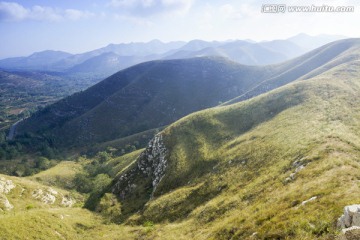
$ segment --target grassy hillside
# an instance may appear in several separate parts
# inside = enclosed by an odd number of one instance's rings
[[[46,186],[27,179],[0,175],[0,184],[2,187],[4,183],[11,181],[12,187],[9,192],[2,192],[3,188],[0,188],[0,240],[15,239],[98,239],[133,239],[139,234],[144,234],[147,229],[141,226],[131,229],[125,226],[120,227],[114,224],[105,223],[106,219],[94,213],[80,207],[83,203],[82,197],[78,194],[74,192],[69,192],[53,187]],[[62,199],[65,197],[76,201],[71,207],[64,205]],[[11,204],[12,208],[5,209],[3,202],[4,198]],[[55,196],[56,199],[52,204],[50,195]],[[38,196],[40,188],[44,193]]]
[[[74,186],[74,181],[76,174],[81,172],[83,171],[83,167],[78,163],[70,161],[63,161],[51,168],[29,177],[29,179],[37,181],[49,186],[55,186],[67,189],[72,189],[76,186]]]
[[[360,147],[360,61],[357,59],[340,65],[327,72],[306,81],[298,81],[289,85],[247,101],[224,107],[219,107],[192,114],[171,125],[161,133],[167,150],[165,174],[153,194],[153,198],[141,188],[152,182],[136,166],[126,172],[131,179],[131,171],[144,178],[134,178],[134,186],[122,200],[123,212],[136,204],[140,212],[126,219],[130,223],[142,223],[150,221],[160,224],[158,230],[151,232],[148,238],[163,239],[334,239],[337,233],[336,220],[342,214],[343,206],[358,203]],[[135,203],[133,197],[142,192],[143,200]],[[119,195],[125,188],[113,188]]]

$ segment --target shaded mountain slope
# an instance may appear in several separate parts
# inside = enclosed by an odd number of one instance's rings
[[[69,143],[88,144],[122,137],[146,130],[166,125],[192,112],[217,105],[239,95],[272,73],[269,69],[243,66],[221,58],[198,58],[194,59],[165,61],[154,61],[138,65],[122,71],[81,93],[76,94],[61,101],[38,113],[21,124],[19,131],[45,132],[50,134],[65,144]]]
[[[299,81],[246,101],[228,106],[213,108],[189,115],[173,124],[156,136],[131,168],[120,175],[113,188],[113,192],[117,194],[122,202],[123,220],[140,223],[150,220],[159,224],[158,230],[150,234],[149,238],[164,239],[333,239],[337,233],[336,220],[342,213],[343,207],[358,202],[360,157],[360,58],[345,63],[306,81]]]

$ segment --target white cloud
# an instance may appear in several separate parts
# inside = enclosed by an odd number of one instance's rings
[[[28,14],[29,11],[22,6],[16,3],[10,2],[0,2],[0,20],[4,20],[13,21],[25,19]]]
[[[193,0],[111,0],[107,5],[111,7],[117,8],[117,10],[124,14],[128,14],[139,17],[144,17],[161,14],[178,13],[182,14],[188,12],[192,5]]]
[[[73,20],[77,20],[94,16],[94,14],[87,11],[82,11],[74,9],[69,9],[63,10],[59,9],[55,9],[51,7],[38,6],[34,6],[31,8],[26,8],[19,4],[14,2],[0,2],[0,21],[10,21],[8,22],[15,21],[31,20],[40,21],[50,21]]]
[[[65,12],[65,17],[71,20],[78,20],[80,19],[93,17],[95,14],[92,13],[87,11],[82,11],[74,9],[66,9]]]
[[[63,16],[52,8],[49,7],[35,6],[28,10],[28,14],[25,18],[25,19],[29,19],[41,21],[58,21],[62,19],[63,17]]]

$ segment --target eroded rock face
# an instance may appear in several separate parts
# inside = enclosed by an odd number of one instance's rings
[[[113,193],[118,193],[123,200],[129,194],[137,188],[136,180],[137,178],[148,179],[151,181],[152,191],[151,197],[152,196],[161,180],[164,176],[167,165],[167,161],[166,157],[168,152],[163,141],[163,138],[161,134],[157,134],[149,143],[146,149],[141,153],[136,162],[136,166],[129,171],[122,174],[113,188]]]
[[[3,193],[8,194],[12,189],[16,187],[11,180],[8,180],[2,177],[0,177],[0,193]]]

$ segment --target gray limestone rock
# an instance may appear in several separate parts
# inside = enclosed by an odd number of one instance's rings
[[[136,177],[141,175],[141,178],[149,178],[151,182],[152,189],[151,198],[157,187],[164,176],[167,165],[167,161],[166,157],[168,152],[163,141],[163,137],[160,132],[150,141],[147,147],[140,155],[136,161],[136,166],[130,170],[122,173],[113,188],[113,193],[118,193],[122,199],[123,199],[137,187],[135,181]]]
[[[3,177],[0,177],[0,193],[3,193],[8,194],[12,189],[16,187],[11,180],[8,180]]]
[[[346,228],[348,228],[354,226],[359,226],[360,228],[360,205],[358,204],[354,205],[350,205],[345,207],[344,209],[344,213],[338,220],[338,226],[343,229]]]

